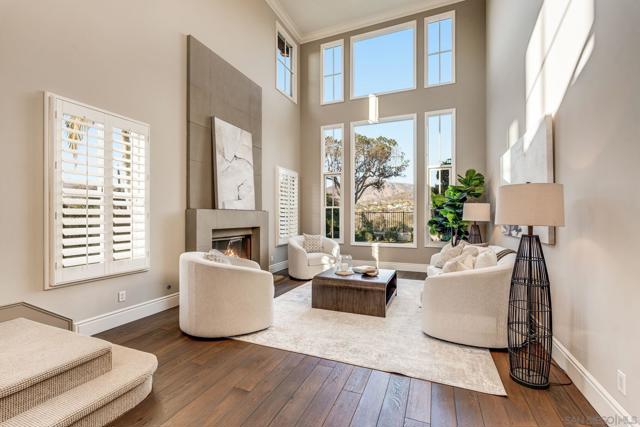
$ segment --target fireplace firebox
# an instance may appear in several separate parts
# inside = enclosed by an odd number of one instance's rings
[[[228,256],[232,256],[247,259],[252,259],[251,250],[251,237],[251,234],[242,235],[219,237],[212,237],[212,249],[218,250]]]

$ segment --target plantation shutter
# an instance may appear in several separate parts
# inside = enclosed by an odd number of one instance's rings
[[[66,100],[50,96],[48,107],[50,111],[47,144],[47,171],[48,185],[49,272],[46,286],[51,287],[144,269],[149,267],[148,156],[149,131],[148,126]]]
[[[298,176],[297,172],[287,169],[279,167],[277,172],[278,198],[278,220],[277,229],[278,233],[277,238],[278,245],[282,245],[287,243],[289,237],[298,235],[298,220],[299,216],[298,209]]]

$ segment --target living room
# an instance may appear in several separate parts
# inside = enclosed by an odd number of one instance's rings
[[[637,177],[640,95],[638,55],[640,4],[633,0],[387,0],[367,1],[219,0],[99,2],[5,0],[0,3],[3,159],[2,280],[0,300],[0,425],[379,425],[383,426],[636,425],[640,407],[634,308],[639,296],[634,277],[632,251],[625,251],[640,202],[621,186]]]

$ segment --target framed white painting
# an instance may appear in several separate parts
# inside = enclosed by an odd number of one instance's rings
[[[253,160],[252,137],[251,133],[221,119],[213,116],[212,121],[213,161],[214,199],[216,209],[255,210],[254,165]]]

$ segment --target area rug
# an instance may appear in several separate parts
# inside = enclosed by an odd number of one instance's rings
[[[398,294],[390,306],[386,318],[345,313],[311,308],[311,281],[276,298],[274,305],[274,323],[272,327],[256,333],[235,337],[239,340],[369,368],[398,374],[494,395],[507,395],[489,350],[462,346],[431,338],[422,333],[419,302],[423,281],[398,279]]]

